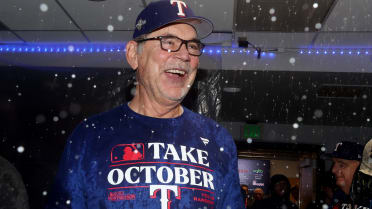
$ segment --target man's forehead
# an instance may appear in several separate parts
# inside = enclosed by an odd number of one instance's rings
[[[350,164],[355,162],[359,162],[355,160],[350,160],[338,158],[332,158],[333,162],[335,163]]]

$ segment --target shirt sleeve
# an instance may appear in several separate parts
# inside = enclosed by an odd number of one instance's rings
[[[59,168],[56,176],[54,182],[52,189],[48,197],[48,201],[45,209],[85,209],[85,198],[84,181],[85,183],[84,174],[84,170],[82,167],[83,158],[86,148],[86,143],[84,139],[84,125],[80,124],[69,138],[66,143],[64,151],[62,157],[60,161]]]

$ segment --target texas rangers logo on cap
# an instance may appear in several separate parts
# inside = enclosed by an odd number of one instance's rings
[[[170,0],[171,5],[174,6],[176,4],[178,8],[178,12],[177,15],[181,17],[185,17],[186,15],[183,10],[183,7],[187,8],[187,6],[185,2],[178,0]]]
[[[135,25],[133,36],[133,40],[134,39],[142,35],[150,33],[165,26],[176,23],[183,23],[191,25],[197,33],[197,37],[200,39],[204,38],[210,34],[213,30],[213,25],[211,21],[203,17],[195,16],[192,10],[184,1],[180,0],[161,0],[159,1],[154,1],[149,4],[141,11],[136,20]]]
[[[334,151],[338,151],[339,146],[342,146],[342,142],[338,143],[337,143],[335,148]]]

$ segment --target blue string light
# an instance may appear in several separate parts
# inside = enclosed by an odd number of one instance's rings
[[[120,53],[125,52],[125,43],[115,44],[78,44],[80,43],[72,44],[0,44],[0,53],[36,53],[34,52],[44,53],[95,53],[93,52],[100,53]]]
[[[62,53],[73,54],[102,53],[121,54],[126,52],[125,43],[76,43],[62,44],[58,43],[32,44],[0,44],[0,53],[39,53]],[[330,49],[302,48],[304,49],[292,50],[288,50],[285,52],[296,52],[301,55],[320,56],[347,56],[361,56],[370,55],[371,48],[346,48],[340,49],[338,48]],[[245,48],[240,48],[235,46],[231,47],[211,46],[207,46],[203,49],[203,53],[213,56],[214,55],[223,55],[252,56],[257,56],[257,50],[252,51]],[[268,52],[263,50],[261,54],[262,57],[273,58],[280,52]]]
[[[352,55],[350,56],[359,55],[369,55],[369,51],[372,50],[372,49],[367,48],[365,49],[355,48],[357,49],[324,49],[320,50],[316,49],[309,49],[305,51],[306,50],[301,49],[297,52],[301,55],[307,54],[310,55],[314,55],[312,54],[319,55]]]

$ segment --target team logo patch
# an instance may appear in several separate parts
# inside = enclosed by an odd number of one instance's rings
[[[177,15],[181,17],[185,17],[187,15],[184,12],[184,8],[187,8],[187,6],[185,2],[178,0],[170,0],[170,4],[173,6],[177,5],[178,12]]]
[[[203,145],[207,145],[209,143],[209,139],[201,137],[200,136],[201,141],[205,144]]]
[[[143,25],[147,24],[146,23],[146,20],[144,20],[140,19],[140,21],[139,19],[136,25],[136,28],[139,30],[141,30]]]
[[[335,147],[334,151],[338,151],[339,146],[342,146],[342,143],[341,142],[336,144],[336,149]]]
[[[145,153],[144,150],[144,144],[140,143],[136,143],[132,144],[120,144],[113,147],[111,151],[111,162],[114,163],[129,161],[134,161],[143,160],[144,158]]]

